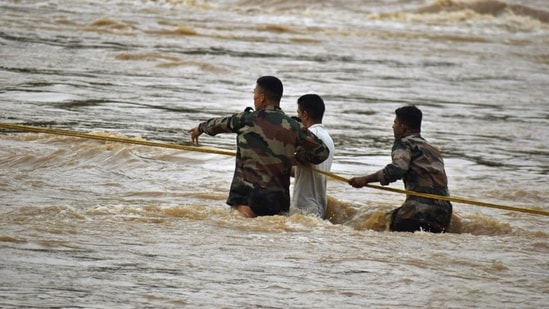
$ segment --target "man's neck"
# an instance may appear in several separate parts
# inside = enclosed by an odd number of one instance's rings
[[[256,109],[275,109],[280,106],[279,105],[279,104],[272,102],[268,101],[264,101],[261,106],[258,108]]]
[[[309,128],[315,125],[320,125],[323,123],[318,122],[308,121],[308,122],[304,124],[307,128]]]
[[[414,131],[410,130],[408,130],[402,134],[399,138],[403,138],[411,135],[416,135],[421,136],[419,131],[413,130]]]

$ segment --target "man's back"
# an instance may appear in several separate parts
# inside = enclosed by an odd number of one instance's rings
[[[286,190],[289,186],[289,179],[292,164],[290,160],[293,156],[300,142],[307,137],[306,133],[300,129],[299,123],[286,115],[281,109],[269,108],[264,110],[241,114],[239,122],[235,128],[238,134],[237,139],[238,148],[237,152],[235,176],[241,181],[256,185],[271,190]]]
[[[443,159],[439,150],[430,144],[418,134],[413,134],[396,141],[393,147],[392,152],[393,161],[396,162],[407,160],[410,162],[406,173],[403,177],[403,181],[405,185],[406,190],[435,194],[448,195],[447,182],[447,176],[445,172]]]

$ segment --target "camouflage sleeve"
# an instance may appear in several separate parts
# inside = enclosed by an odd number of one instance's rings
[[[234,114],[230,116],[217,118],[212,118],[204,122],[200,123],[198,127],[201,132],[213,136],[220,133],[236,133],[240,126],[241,120],[243,117],[244,113],[247,113],[249,111],[244,111],[246,112],[241,113]]]
[[[317,164],[321,163],[327,159],[329,155],[329,150],[322,140],[315,135],[307,129],[303,127],[302,132],[306,135],[302,142],[298,147],[295,156],[296,160],[302,163],[308,163]]]
[[[392,159],[392,162],[384,167],[379,174],[379,180],[382,185],[386,185],[397,180],[402,178],[406,173],[408,171],[411,159],[411,152],[405,144],[401,142],[397,141],[393,146],[391,155]]]

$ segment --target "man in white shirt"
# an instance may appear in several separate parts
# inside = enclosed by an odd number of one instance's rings
[[[295,178],[292,198],[291,202],[290,213],[300,213],[306,215],[313,215],[318,217],[324,219],[326,214],[327,200],[327,181],[326,176],[314,171],[309,166],[297,165],[293,167],[292,174]],[[335,149],[333,141],[326,129],[322,126],[322,121],[325,110],[325,106],[324,102],[320,96],[315,94],[306,94],[298,98],[297,103],[298,104],[297,115],[303,125],[326,144],[329,150],[329,156],[326,160],[319,164],[312,166],[319,170],[330,171],[333,160]]]

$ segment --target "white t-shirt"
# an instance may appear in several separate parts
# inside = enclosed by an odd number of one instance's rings
[[[290,213],[299,213],[307,215],[314,215],[323,218],[325,217],[327,202],[327,181],[326,176],[306,167],[297,165],[295,171],[295,176],[293,192],[291,203]],[[328,158],[320,164],[314,166],[321,170],[330,171],[332,165],[335,149],[333,141],[326,129],[320,124],[315,124],[308,128],[308,129],[326,144],[330,153]]]

